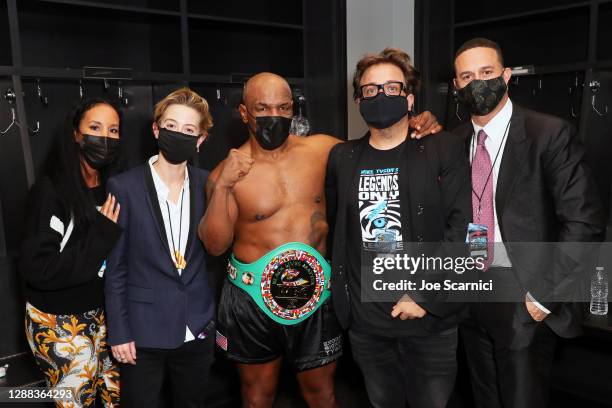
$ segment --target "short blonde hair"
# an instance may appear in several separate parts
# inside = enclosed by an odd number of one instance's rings
[[[169,94],[155,105],[154,112],[154,119],[157,124],[169,106],[176,104],[187,106],[194,109],[200,114],[201,118],[199,126],[202,133],[206,133],[213,125],[212,117],[209,110],[209,106],[206,100],[188,87],[183,87]]]

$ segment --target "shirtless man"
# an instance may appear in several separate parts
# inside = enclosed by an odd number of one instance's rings
[[[227,158],[211,173],[207,185],[208,208],[199,225],[199,235],[210,255],[221,255],[231,247],[233,251],[228,268],[228,278],[223,287],[218,315],[219,345],[227,351],[227,357],[238,364],[242,387],[243,405],[249,407],[271,407],[274,400],[282,356],[288,359],[296,370],[302,394],[310,407],[336,407],[333,380],[336,363],[342,352],[342,332],[334,314],[329,295],[329,280],[331,269],[325,258],[328,227],[325,215],[324,183],[326,163],[329,151],[340,140],[326,135],[313,135],[306,138],[288,134],[293,113],[291,88],[282,77],[269,73],[261,73],[251,78],[244,87],[243,102],[239,109],[243,122],[248,126],[250,137],[240,148],[231,150]],[[438,131],[439,127],[432,116],[428,113],[412,120],[411,124],[425,130],[421,134]]]

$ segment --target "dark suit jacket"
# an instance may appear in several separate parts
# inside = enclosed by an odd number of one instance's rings
[[[400,165],[400,198],[404,209],[401,216],[404,241],[413,243],[464,242],[468,224],[471,220],[470,172],[462,141],[446,131],[420,140],[407,139],[402,152],[403,159]],[[349,205],[354,199],[351,194],[357,181],[358,165],[363,152],[369,141],[369,132],[365,137],[337,145],[331,150],[327,164],[326,183],[327,216],[330,229],[327,248],[331,248],[332,271],[331,286],[335,310],[342,327],[347,328],[350,322],[350,304],[347,273],[347,257],[361,255],[347,253],[347,216]],[[459,304],[432,302],[422,298],[417,302],[429,312],[421,321],[427,330],[440,330],[455,324]]]
[[[575,304],[554,302],[553,291],[564,292],[573,285],[577,285],[583,273],[580,263],[568,256],[571,250],[564,254],[553,249],[552,245],[512,246],[512,242],[542,243],[549,242],[591,242],[604,240],[605,218],[596,187],[584,162],[584,150],[577,140],[575,130],[571,124],[556,117],[528,110],[514,104],[509,131],[504,149],[496,187],[495,202],[501,236],[504,242],[508,242],[508,255],[523,289],[530,292],[535,299],[553,312],[544,322],[560,336],[569,337],[580,334],[581,317]],[[473,131],[472,122],[466,122],[453,131],[469,146]]]
[[[105,278],[106,309],[109,345],[116,345],[134,341],[137,347],[164,348],[177,348],[183,344],[187,325],[195,337],[202,332],[214,316],[214,302],[205,262],[205,250],[197,235],[197,226],[205,211],[205,197],[204,190],[208,172],[188,165],[190,189],[190,228],[186,251],[187,266],[179,277],[170,254],[158,199],[149,165],[145,164],[108,180],[108,190],[116,196],[121,208],[118,224],[124,228],[124,233],[109,257]]]

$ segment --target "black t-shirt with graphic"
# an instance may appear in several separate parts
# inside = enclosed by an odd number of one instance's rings
[[[347,241],[349,258],[349,282],[351,305],[351,326],[354,330],[386,336],[406,335],[406,330],[411,331],[405,321],[390,316],[394,303],[373,302],[362,299],[361,288],[361,259],[362,251],[389,253],[403,249],[402,212],[408,204],[402,202],[399,182],[400,176],[407,177],[407,175],[400,175],[400,164],[404,143],[392,149],[386,150],[378,150],[368,144],[361,156],[351,193],[351,199],[348,211],[348,237]]]

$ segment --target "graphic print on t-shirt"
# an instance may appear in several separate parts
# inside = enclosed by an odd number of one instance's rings
[[[392,251],[402,249],[402,240],[400,210],[399,183],[399,169],[395,167],[374,169],[362,169],[360,173],[358,194],[359,208],[359,215],[362,235],[363,249],[377,251]]]

